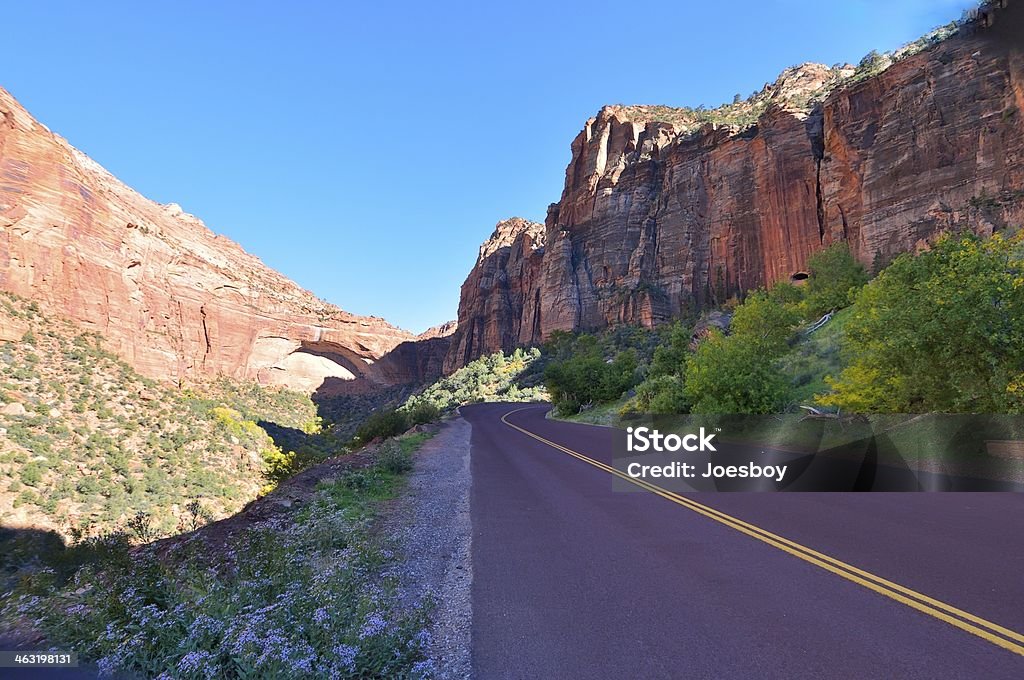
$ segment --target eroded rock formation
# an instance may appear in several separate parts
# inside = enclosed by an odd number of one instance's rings
[[[477,261],[461,289],[457,328],[452,336],[443,369],[449,373],[487,352],[528,344],[541,334],[540,321],[540,281],[545,229],[544,225],[516,217],[498,223],[489,239],[481,245]]]
[[[395,373],[377,370],[375,362],[401,343],[413,340],[412,335],[377,318],[356,316],[320,300],[223,237],[216,235],[176,205],[159,205],[138,194],[32,118],[6,91],[0,89],[0,288],[31,299],[105,336],[113,350],[148,377],[185,381],[219,373],[312,391],[328,376],[351,382],[387,383]]]
[[[693,310],[706,308],[744,291],[802,275],[809,255],[835,241],[845,241],[864,264],[884,263],[945,231],[967,229],[985,233],[1024,222],[1024,56],[996,46],[984,22],[977,22],[913,55],[911,49],[858,70],[809,64],[789,70],[749,101],[711,112],[663,107],[608,106],[588,122],[574,141],[561,200],[549,208],[543,235],[537,225],[498,226],[463,286],[457,332],[445,365],[449,371],[486,352],[539,343],[554,330],[592,330],[618,323],[652,325]],[[1005,25],[1022,8],[1015,5],[999,18]]]

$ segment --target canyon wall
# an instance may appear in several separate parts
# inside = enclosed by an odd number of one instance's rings
[[[967,229],[984,234],[1024,222],[1024,56],[999,47],[979,20],[913,54],[911,50],[860,69],[809,64],[790,69],[750,100],[711,112],[650,106],[610,106],[602,109],[574,140],[561,200],[549,208],[543,236],[535,225],[519,221],[492,236],[463,286],[459,322],[445,366],[449,371],[484,353],[539,343],[554,330],[594,330],[618,323],[651,325],[720,303],[740,292],[803,276],[809,254],[842,240],[868,266],[885,263],[946,231]]]
[[[31,117],[10,94],[0,88],[0,289],[28,298],[104,336],[110,348],[145,375],[162,380],[189,381],[219,374],[313,391],[328,377],[364,387],[387,383],[428,368],[404,367],[391,359],[388,370],[380,370],[375,363],[398,345],[415,340],[412,335],[377,318],[356,316],[320,300],[222,236],[218,236],[176,205],[159,205],[139,195]],[[433,352],[443,357],[445,347],[435,346]],[[435,358],[437,372],[442,359]]]
[[[481,245],[477,261],[461,289],[457,326],[450,338],[450,345],[444,364],[444,372],[449,373],[487,352],[530,344],[540,335],[539,321],[540,309],[539,289],[543,249],[544,225],[519,218],[512,218],[498,223],[490,238]]]

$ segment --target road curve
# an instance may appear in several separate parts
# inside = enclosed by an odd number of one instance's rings
[[[554,444],[610,465],[612,440],[606,429],[547,420],[544,406],[489,404],[463,407],[462,414],[472,425],[473,619],[473,666],[477,678],[1024,678],[1024,640],[1011,637],[1024,630],[1024,494],[994,493],[739,494],[686,494],[709,510],[703,514],[655,493],[613,491],[611,473],[550,445]],[[823,554],[872,577],[851,579],[844,570],[827,568],[714,517],[715,512]],[[871,590],[875,578],[906,588],[912,598]],[[917,604],[923,597],[937,603],[915,608],[893,597]]]

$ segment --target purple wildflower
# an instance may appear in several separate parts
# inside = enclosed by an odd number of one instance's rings
[[[188,653],[179,660],[177,664],[177,669],[183,673],[187,674],[196,672],[203,668],[211,656],[209,652],[205,651],[194,651]]]
[[[363,639],[377,635],[384,631],[387,626],[387,622],[379,612],[374,612],[367,617],[359,632],[359,638]]]
[[[357,647],[345,644],[341,644],[334,647],[333,651],[338,664],[344,668],[349,672],[354,672],[356,668],[356,661],[359,651]]]
[[[412,676],[418,678],[425,678],[423,679],[434,677],[437,675],[438,671],[437,665],[433,659],[429,659],[424,661],[420,661],[414,664],[411,670]]]

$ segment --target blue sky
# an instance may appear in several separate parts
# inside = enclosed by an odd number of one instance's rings
[[[806,61],[855,62],[872,49],[892,49],[959,15],[971,0],[779,0],[716,2],[446,2],[343,2],[20,2],[5,6],[1,85],[11,91],[35,116],[145,195],[160,202],[176,202],[313,292],[352,312],[378,315],[415,332],[456,316],[459,287],[495,222],[515,214],[542,221],[548,204],[560,196],[570,143],[586,119],[607,103],[712,106],[758,89],[786,67]]]

